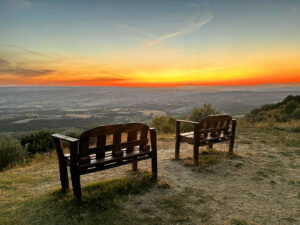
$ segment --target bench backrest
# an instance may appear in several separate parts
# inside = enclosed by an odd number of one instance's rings
[[[139,146],[139,150],[148,150],[151,148],[148,144],[148,134],[149,128],[147,125],[140,123],[129,123],[127,124],[121,124],[101,126],[88,130],[82,133],[79,139],[79,162],[85,162],[90,160],[90,154],[96,154],[96,158],[104,158],[107,151],[112,151],[112,156],[121,157],[123,152],[122,149],[128,153],[133,151],[135,146]],[[91,148],[90,143],[90,139],[92,138],[96,139],[96,143]],[[108,144],[109,138],[113,140]]]
[[[212,116],[208,116],[200,120],[199,125],[199,130],[200,134],[202,134],[206,136],[209,132],[212,136],[217,136],[221,134],[223,132],[224,135],[228,134],[231,121],[232,121],[232,117],[228,115],[210,115]]]

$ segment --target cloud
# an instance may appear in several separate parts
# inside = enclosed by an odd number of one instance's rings
[[[16,67],[14,68],[0,69],[0,74],[9,73],[9,74],[13,74],[18,76],[27,77],[31,77],[43,75],[48,74],[54,72],[54,70],[49,70],[45,69],[41,70],[25,69],[25,68]]]
[[[136,33],[140,34],[149,38],[153,38],[154,36],[153,34],[146,32],[136,27],[123,24],[116,23],[112,22],[119,27],[127,30],[132,31]]]
[[[32,7],[32,3],[28,1],[22,0],[5,0],[1,2],[0,2],[2,5],[2,7],[4,7],[10,10],[17,10],[17,11],[26,9],[30,9]]]
[[[124,76],[111,71],[108,71],[104,70],[102,71],[98,71],[99,75],[95,77],[88,79],[88,81],[99,81],[108,82],[112,82],[117,81],[115,82],[122,81],[126,81],[130,79],[124,77]]]
[[[209,22],[213,19],[213,16],[211,12],[210,11],[206,11],[200,18],[197,18],[198,16],[193,20],[186,24],[182,29],[178,30],[178,31],[163,35],[153,40],[151,40],[147,42],[146,43],[147,46],[153,46],[161,42],[174,37],[180,36],[184,36],[198,30],[203,26]]]
[[[7,47],[16,49],[24,51],[24,52],[39,56],[50,58],[56,58],[52,56],[51,56],[35,51],[22,47],[14,45],[1,43],[0,45],[5,46]]]
[[[5,60],[0,58],[0,70],[2,66],[3,67],[10,65],[9,64],[9,62]]]
[[[12,74],[17,76],[26,77],[31,77],[43,75],[48,74],[54,72],[54,70],[44,69],[38,69],[40,70],[34,69],[28,69],[23,67],[17,66],[12,66],[12,64],[5,60],[0,58],[0,74]]]

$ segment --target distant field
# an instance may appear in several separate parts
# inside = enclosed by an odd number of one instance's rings
[[[227,87],[188,87],[166,88],[129,88],[107,87],[0,87],[0,134],[9,133],[13,135],[19,135],[27,132],[39,130],[47,128],[57,131],[73,128],[82,129],[87,129],[97,125],[138,121],[146,123],[150,123],[154,116],[159,115],[168,115],[178,117],[184,116],[189,113],[193,107],[199,107],[205,103],[210,103],[222,113],[226,113],[236,116],[243,115],[255,108],[264,104],[280,101],[288,95],[300,95],[300,87],[264,87],[254,89],[243,87],[233,88]]]

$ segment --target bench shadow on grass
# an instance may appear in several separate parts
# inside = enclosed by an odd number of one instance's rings
[[[26,224],[96,224],[117,224],[122,222],[126,222],[126,216],[122,211],[122,202],[126,201],[132,195],[140,194],[148,191],[155,185],[162,185],[151,180],[151,173],[145,172],[139,172],[135,174],[131,173],[127,177],[103,181],[82,187],[82,200],[77,200],[73,195],[72,191],[66,194],[61,191],[61,189],[57,189],[51,192],[25,202],[19,209],[16,217],[17,223],[21,221]]]
[[[196,168],[194,165],[194,161],[192,157],[188,157],[180,159],[180,161],[184,166],[191,167],[194,169],[192,170],[200,171],[210,166],[216,165],[225,160],[229,160],[241,158],[241,156],[240,156],[233,152],[233,153],[226,152],[222,151],[218,151],[214,149],[207,151],[203,151],[199,154],[198,165]]]

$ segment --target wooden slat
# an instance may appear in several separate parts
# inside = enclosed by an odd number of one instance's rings
[[[140,139],[147,139],[147,143],[146,144],[148,143],[147,134],[148,136],[148,130],[150,129],[145,129],[145,128],[141,130],[141,134]],[[141,147],[139,147],[141,151],[145,151],[147,147],[143,144],[141,145],[139,146]]]
[[[137,140],[137,131],[131,131],[133,132],[129,132],[127,136],[127,142],[129,142]],[[126,152],[132,152],[133,150],[133,146],[131,147],[127,147]]]
[[[126,153],[126,151],[122,157],[109,156],[101,159],[92,158],[90,162],[88,163],[84,163],[79,165],[80,168],[90,167],[94,165],[101,165],[114,162],[119,162],[120,159],[124,160],[129,159],[135,158],[146,155],[151,155],[152,153],[151,151],[147,152],[143,152],[138,150],[134,150],[133,152]]]
[[[90,148],[90,153],[93,154],[97,153],[98,149],[100,151],[114,151],[130,147],[134,147],[136,146],[143,145],[147,144],[148,140],[149,139],[141,139],[143,140],[138,140],[127,142],[116,144],[109,145],[103,146],[99,148]]]
[[[87,137],[85,138],[80,138],[79,147],[79,157],[81,162],[89,161],[90,160],[89,157],[90,152],[89,149],[89,138]]]
[[[106,135],[100,135],[102,136],[98,136],[97,139],[97,148],[99,149],[101,147],[105,146],[106,142]],[[104,158],[105,156],[105,151],[97,151],[96,158]]]
[[[121,151],[121,147],[117,147],[120,146],[121,140],[121,133],[119,132],[115,133],[113,135],[113,142],[114,148],[112,150],[112,155],[116,157],[118,156],[118,157],[123,155],[123,152]]]
[[[127,133],[144,129],[148,129],[150,128],[146,125],[141,123],[131,123],[127,124],[120,124],[112,125],[100,126],[89,130],[82,133],[80,137],[80,138],[98,136],[103,135],[107,135],[119,133]]]
[[[71,142],[76,142],[80,140],[75,138],[70,137],[60,134],[55,133],[55,134],[50,135],[54,138],[55,138],[66,141]]]
[[[137,158],[129,159],[124,160],[120,162],[121,161],[114,161],[110,163],[100,164],[95,164],[91,167],[83,168],[81,168],[80,173],[81,175],[90,173],[103,170],[120,166],[125,165],[131,163],[133,163],[133,161],[137,161],[136,162],[152,158],[152,152],[151,155],[144,155]]]

